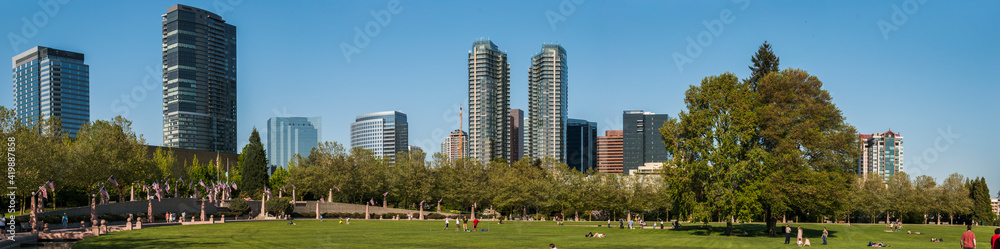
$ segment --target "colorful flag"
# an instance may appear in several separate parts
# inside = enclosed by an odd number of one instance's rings
[[[297,189],[296,188],[294,184],[291,184],[291,186],[293,189]]]
[[[46,183],[49,188],[55,193],[56,190],[54,188],[53,182],[50,180],[49,179]]]
[[[272,196],[272,194],[270,190],[265,188],[264,192],[265,190],[265,192],[268,196]]]
[[[171,188],[170,183],[169,185],[169,181],[167,182],[166,183],[166,191],[167,191],[169,192]]]
[[[384,197],[388,195],[386,194],[390,193],[388,191],[384,193],[383,194]]]
[[[110,199],[109,196],[109,195],[105,188],[102,186],[100,190],[100,192],[102,196],[105,200]]]
[[[341,191],[339,187],[335,185],[334,188],[335,189],[339,192]]]
[[[232,183],[232,187],[234,190],[238,190],[237,185],[234,183]]]
[[[110,176],[108,180],[110,182],[116,186],[119,186],[118,182],[115,180],[113,176]]]
[[[325,203],[325,202],[324,198],[321,198],[320,201],[320,203]]]
[[[373,206],[376,205],[374,203],[374,199],[373,198],[371,199],[370,200],[369,204]]]
[[[206,187],[205,183],[201,180],[200,179],[198,184],[202,186],[202,187]]]
[[[47,191],[45,187],[45,185],[39,187],[39,191],[40,191],[43,198],[48,199],[47,195]]]
[[[183,177],[180,177],[179,179],[182,186],[184,183],[185,183],[183,179]]]

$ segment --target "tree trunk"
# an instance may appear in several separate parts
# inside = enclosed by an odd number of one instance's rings
[[[766,224],[766,233],[771,236],[775,236],[777,235],[775,229],[776,224],[777,222],[776,218],[773,217],[772,211],[768,208],[766,209],[765,210],[765,215],[764,219]]]
[[[951,225],[955,225],[953,223],[953,214],[949,214],[950,220],[949,224]]]
[[[733,216],[730,216],[730,219],[726,221],[727,225],[727,235],[732,236],[733,234],[732,230],[733,226],[732,221],[733,223]]]
[[[940,225],[940,223],[941,215],[939,211],[937,214],[936,224],[939,225]]]

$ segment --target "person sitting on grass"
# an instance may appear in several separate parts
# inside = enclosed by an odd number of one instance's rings
[[[804,242],[805,241],[803,245],[804,246],[811,246],[810,240],[808,238],[804,238]]]
[[[296,225],[294,222],[290,221],[285,225]]]

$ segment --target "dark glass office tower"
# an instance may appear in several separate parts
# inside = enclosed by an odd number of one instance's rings
[[[15,116],[23,123],[27,125],[33,125],[40,119],[49,119],[53,117],[59,117],[61,121],[61,126],[64,131],[68,132],[70,137],[75,137],[81,126],[89,121],[90,106],[89,97],[89,66],[84,63],[84,54],[44,47],[36,46],[12,58],[13,74],[13,95]]]
[[[569,167],[585,173],[589,170],[594,169],[597,164],[597,123],[579,119],[574,119],[570,118],[567,123],[566,142],[567,157],[566,162]]]
[[[639,110],[635,111],[624,111],[623,118],[623,168],[622,172],[627,175],[630,170],[637,170],[639,166],[652,162],[664,162],[667,158],[667,152],[661,135],[659,131],[665,121],[669,119],[668,115],[664,114],[656,114]]]
[[[163,15],[162,27],[163,77],[163,144],[167,147],[236,153],[237,139],[236,135],[237,119],[237,72],[236,27],[225,22],[219,15],[200,9],[183,5],[175,5],[168,8],[167,14]]]

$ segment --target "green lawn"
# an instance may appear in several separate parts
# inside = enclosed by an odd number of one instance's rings
[[[730,237],[721,235],[725,224],[714,224],[712,231],[701,229],[680,230],[597,228],[598,222],[567,222],[565,226],[557,226],[552,222],[511,222],[501,225],[491,222],[488,232],[455,232],[453,222],[450,230],[442,231],[444,221],[375,221],[353,220],[350,225],[340,224],[336,221],[296,220],[294,227],[282,221],[272,221],[162,227],[114,233],[84,240],[75,245],[76,248],[189,248],[204,247],[227,248],[314,248],[318,247],[383,248],[545,248],[550,242],[561,248],[793,248],[793,245],[783,245],[784,238],[760,236],[763,224],[738,225],[737,228],[757,237]],[[965,229],[961,226],[905,225],[906,229],[925,235],[909,235],[904,232],[884,232],[887,228],[880,225],[826,225],[830,231],[830,245],[822,247],[819,235],[824,224],[805,224],[806,233],[815,247],[834,248],[859,248],[871,241],[881,241],[898,248],[934,248],[957,247],[958,239]],[[994,227],[974,227],[983,249],[988,245],[987,238],[993,234]],[[587,232],[605,233],[607,238],[585,238]],[[945,243],[929,243],[930,237],[943,237]],[[488,227],[483,221],[479,228]]]

